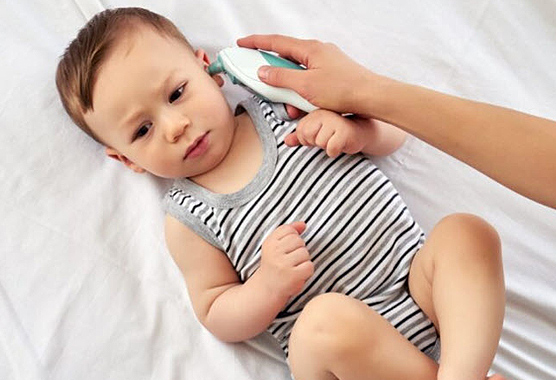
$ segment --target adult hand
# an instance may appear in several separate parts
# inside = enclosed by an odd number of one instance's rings
[[[306,66],[307,70],[288,70],[281,68],[261,68],[259,74],[263,81],[271,85],[291,88],[316,106],[341,113],[352,113],[365,118],[373,118],[394,125],[475,168],[505,186],[529,198],[556,209],[556,174],[556,122],[505,108],[455,97],[422,87],[408,84],[375,74],[352,60],[334,45],[311,40],[303,40],[277,35],[254,35],[237,40],[239,46],[274,51],[286,58],[292,59]]]
[[[292,89],[317,107],[331,110],[341,113],[353,113],[370,117],[367,113],[369,88],[373,87],[374,83],[384,78],[375,74],[354,61],[345,54],[335,45],[314,40],[303,40],[280,35],[251,35],[237,41],[238,45],[247,48],[254,48],[277,52],[284,57],[302,64],[308,69],[305,71],[266,66],[259,69],[259,76],[261,80],[270,85]]]

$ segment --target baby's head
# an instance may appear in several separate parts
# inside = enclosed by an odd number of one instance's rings
[[[81,30],[65,51],[57,68],[56,83],[64,107],[74,122],[93,139],[106,146],[106,153],[137,172],[147,171],[159,176],[168,178],[193,177],[209,170],[222,160],[228,149],[233,136],[234,118],[217,82],[204,71],[210,60],[203,50],[194,51],[183,35],[172,22],[162,16],[141,8],[121,8],[103,11],[92,18]]]

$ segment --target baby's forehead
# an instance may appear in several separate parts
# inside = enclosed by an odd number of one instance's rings
[[[182,42],[176,38],[164,33],[163,31],[158,30],[152,26],[138,21],[138,24],[134,27],[129,26],[126,28],[118,31],[118,35],[113,38],[108,49],[106,51],[102,60],[99,65],[96,73],[95,74],[93,85],[93,93],[99,79],[106,70],[106,67],[111,66],[116,61],[121,61],[126,59],[134,48],[138,47],[138,42],[144,41],[146,36],[154,36],[177,42]]]
[[[174,49],[173,53],[187,54],[191,57],[195,57],[195,53],[189,44],[178,38],[161,31],[150,25],[142,23],[133,28],[130,28],[126,31],[121,33],[113,40],[112,45],[107,51],[97,73],[97,77],[101,75],[103,66],[115,59],[126,59],[134,49],[139,49],[144,52],[157,49],[160,45],[161,39],[180,45],[186,49]]]
[[[92,92],[93,111],[105,113],[108,108],[115,113],[122,113],[117,108],[125,108],[126,103],[136,96],[151,97],[162,92],[162,89],[178,76],[178,72],[183,72],[183,67],[191,67],[195,58],[194,52],[177,38],[162,33],[154,28],[146,26],[141,28],[136,28],[124,34],[122,33],[107,52],[95,76]],[[161,38],[172,43],[167,44],[159,39]],[[189,55],[192,59],[187,58],[183,55]],[[176,63],[179,63],[179,71],[177,67]],[[101,103],[102,107],[96,107]],[[106,99],[110,99],[107,103]]]

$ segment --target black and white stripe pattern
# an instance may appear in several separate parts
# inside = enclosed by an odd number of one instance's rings
[[[411,216],[399,195],[390,182],[368,158],[362,155],[342,155],[332,160],[320,149],[300,146],[293,148],[286,146],[283,141],[285,136],[295,129],[295,124],[278,118],[270,105],[258,98],[243,104],[256,124],[255,112],[273,133],[273,147],[265,147],[265,155],[270,148],[276,151],[276,161],[259,191],[233,206],[220,202],[216,205],[208,199],[191,195],[179,180],[166,196],[167,211],[185,223],[227,254],[242,281],[246,281],[259,267],[262,242],[278,226],[298,220],[305,221],[308,227],[303,236],[315,267],[315,273],[307,282],[301,293],[291,299],[269,328],[287,354],[288,341],[294,322],[308,301],[316,295],[327,292],[339,292],[363,301],[389,320],[402,334],[424,352],[435,344],[436,334],[434,327],[407,293],[407,278],[411,260],[424,241],[423,233]]]

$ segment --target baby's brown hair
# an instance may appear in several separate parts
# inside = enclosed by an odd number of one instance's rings
[[[93,102],[92,95],[98,71],[118,41],[138,25],[144,25],[152,27],[163,35],[183,42],[189,49],[193,50],[186,38],[169,19],[145,9],[144,8],[124,8],[108,9],[97,14],[79,31],[77,37],[69,44],[61,58],[56,71],[56,84],[63,106],[75,124],[96,141],[102,144],[84,120],[84,114],[88,111],[93,109]]]

